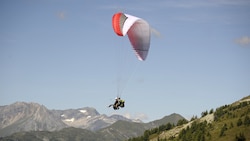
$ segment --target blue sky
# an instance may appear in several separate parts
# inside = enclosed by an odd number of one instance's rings
[[[0,105],[6,105],[17,101],[36,102],[44,105],[50,109],[63,109],[87,107],[94,107],[102,114],[120,114],[133,118],[140,118],[146,122],[161,118],[172,113],[178,113],[187,118],[196,115],[200,116],[201,112],[226,104],[229,104],[241,98],[250,94],[250,0],[192,0],[188,1],[180,0],[153,0],[110,0],[100,1],[88,0],[84,1],[78,0],[69,1],[65,0],[45,0],[41,1],[25,0],[1,0],[0,6]],[[159,32],[160,36],[152,35],[150,51],[145,62],[138,61],[135,56],[127,37],[119,37],[113,32],[111,21],[113,14],[120,11],[143,18],[155,29]],[[117,95],[117,90],[126,102],[126,108],[117,111],[107,108]]]

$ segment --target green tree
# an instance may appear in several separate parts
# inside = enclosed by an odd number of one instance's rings
[[[234,126],[232,121],[230,124],[230,128],[233,128]]]
[[[198,116],[193,116],[190,121],[192,121],[198,118],[196,117]]]
[[[241,126],[243,123],[241,118],[239,118],[237,122],[237,126]]]
[[[187,128],[182,130],[179,135],[178,138],[179,140],[184,141],[205,141],[206,130],[207,126],[207,122],[205,121],[200,123],[195,121],[194,121],[191,126],[191,127],[188,126]]]
[[[246,141],[246,139],[243,133],[240,132],[239,137],[236,133],[235,141]]]
[[[178,119],[177,126],[179,126],[187,123],[189,122],[185,119],[180,119],[179,121]]]
[[[207,135],[207,136],[210,141],[212,137],[209,131],[208,130]]]
[[[219,117],[221,117],[225,114],[224,113],[223,107],[220,107],[219,109],[218,107],[214,113],[214,120],[217,121],[221,118]]]
[[[224,124],[220,132],[220,136],[219,134],[220,137],[225,135],[225,131],[227,130],[227,124]]]
[[[207,109],[206,111],[201,113],[202,118],[203,117],[207,115],[208,113]]]
[[[214,112],[213,107],[209,112],[209,114],[215,113]]]
[[[143,141],[149,141],[150,132],[151,131],[147,130],[144,132]]]
[[[166,125],[160,125],[159,128],[159,132],[163,132],[162,131],[166,130]]]
[[[248,115],[246,115],[244,119],[244,125],[248,125],[246,126],[250,125],[250,119]]]

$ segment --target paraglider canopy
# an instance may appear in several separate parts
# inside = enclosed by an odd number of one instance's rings
[[[143,61],[146,59],[150,46],[150,39],[151,33],[149,24],[144,20],[140,18],[128,14],[120,13],[121,12],[114,14],[112,20],[112,25],[115,33],[119,36],[123,36],[128,35],[128,37],[132,46],[135,51],[136,55],[139,60]]]

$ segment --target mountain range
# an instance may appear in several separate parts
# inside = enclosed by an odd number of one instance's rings
[[[181,119],[185,119],[180,115],[175,113],[168,116],[166,116],[161,119],[146,123],[139,120],[129,119],[123,116],[119,115],[114,115],[108,116],[104,114],[100,114],[95,108],[90,107],[86,107],[77,109],[57,110],[49,110],[44,106],[37,103],[18,102],[8,105],[0,106],[0,137],[6,137],[12,135],[26,134],[37,135],[37,140],[45,138],[49,138],[46,136],[42,136],[38,133],[47,133],[48,136],[53,133],[61,135],[63,132],[65,136],[69,132],[80,133],[77,135],[81,135],[87,140],[88,137],[91,140],[122,140],[142,135],[145,130],[156,127],[162,124],[169,123],[175,124]],[[69,138],[72,134],[68,135],[63,138]],[[36,139],[35,137],[32,138]]]
[[[230,140],[234,141],[246,141],[250,140],[250,96],[247,96],[231,104],[222,106],[209,111],[202,112],[200,118],[194,117],[189,121],[185,119],[180,115],[175,113],[164,117],[161,119],[146,123],[129,119],[119,115],[108,116],[100,114],[93,108],[88,107],[76,109],[60,110],[49,110],[41,104],[19,102],[5,106],[0,106],[0,141],[28,141],[103,141],[154,141],[163,141],[167,140],[176,141],[183,141],[187,140],[198,141],[226,141]]]

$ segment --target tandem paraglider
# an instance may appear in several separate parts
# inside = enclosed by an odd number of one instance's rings
[[[153,31],[148,22],[141,18],[127,14],[120,12],[113,14],[112,21],[112,26],[114,31],[118,36],[123,37],[127,35],[128,35],[129,40],[132,47],[138,60],[143,61],[145,61],[148,55],[149,50],[150,46],[151,32]],[[117,97],[114,104],[109,105],[109,107],[113,107],[114,110],[125,107],[125,101]],[[121,81],[118,81],[118,95],[121,95],[122,90],[124,89],[125,85],[128,81],[128,77],[123,85]],[[124,62],[120,64],[125,64]],[[125,70],[119,69],[123,71]],[[131,76],[131,73],[130,75],[127,76]]]
[[[116,97],[115,100],[114,104],[110,104],[109,107],[113,107],[114,110],[118,110],[121,106],[121,108],[125,107],[125,101],[120,98],[121,97]]]

